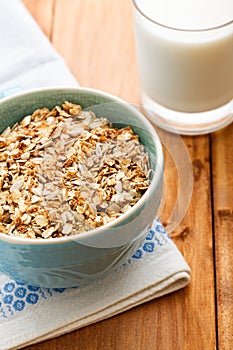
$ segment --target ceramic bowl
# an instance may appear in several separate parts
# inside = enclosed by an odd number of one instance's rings
[[[95,112],[97,116],[102,116],[107,118],[117,127],[131,126],[136,134],[140,136],[140,141],[149,153],[152,170],[151,185],[139,201],[130,210],[113,221],[99,228],[72,236],[45,240],[19,238],[0,233],[0,271],[14,279],[31,285],[50,288],[79,286],[90,282],[116,269],[133,254],[144,241],[147,231],[156,215],[162,195],[163,171],[163,154],[160,141],[153,127],[139,111],[118,98],[103,92],[87,88],[46,88],[20,93],[0,100],[0,133],[8,126],[12,126],[26,115],[31,114],[34,110],[45,106],[49,108],[60,105],[66,100],[70,101]]]

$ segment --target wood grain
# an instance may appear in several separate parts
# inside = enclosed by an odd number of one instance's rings
[[[183,349],[215,349],[216,345],[215,329],[215,311],[214,270],[212,236],[211,201],[209,150],[209,136],[199,136],[198,138],[186,137],[183,138],[189,151],[192,160],[194,175],[194,184],[192,200],[187,215],[177,229],[171,235],[173,239],[185,257],[191,267],[192,272],[191,277],[192,281],[190,286],[184,290],[184,299],[178,301],[185,304],[182,315],[185,324],[184,343]],[[170,179],[170,186],[172,186],[172,179]]]
[[[53,43],[57,49],[62,55],[81,85],[101,89],[114,94],[125,99],[131,103],[139,103],[138,77],[134,55],[133,25],[131,1],[127,0],[116,1],[102,0],[97,1],[93,0],[56,0],[53,34]]]
[[[226,350],[233,348],[233,253],[233,193],[233,148],[232,144],[233,136],[233,124],[225,129],[212,135],[212,156],[213,178],[214,201],[215,235],[215,249],[216,259],[217,295],[218,327],[219,349]]]
[[[51,39],[53,24],[53,14],[54,10],[55,0],[23,0],[23,2],[31,14],[38,23],[43,31],[47,36],[50,40]]]
[[[215,274],[217,278],[217,290],[219,337],[219,349],[226,350],[233,348],[232,337],[232,283],[233,279],[232,262],[233,243],[231,235],[232,229],[232,169],[232,133],[232,126],[212,136],[182,137],[190,155],[194,171],[194,186],[191,204],[187,213],[178,228],[172,233],[172,237],[192,269],[191,284],[183,290],[145,304],[112,318],[52,340],[25,348],[29,350],[71,350],[156,350],[213,350],[217,348],[215,310]],[[135,55],[131,0],[23,0],[42,28],[50,38],[56,48],[64,58],[81,85],[101,89],[119,96],[132,103],[140,105],[139,85]],[[167,191],[164,215],[172,210],[177,191],[174,177],[176,170],[171,158],[168,154],[165,173]],[[213,226],[215,228],[216,263],[217,273],[214,269]],[[212,219],[212,196],[214,200],[215,223]],[[212,170],[214,175],[212,187]]]

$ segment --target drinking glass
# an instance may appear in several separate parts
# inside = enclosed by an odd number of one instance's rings
[[[192,2],[197,4],[197,8],[193,8],[193,13],[189,13],[189,18],[180,6],[190,6],[190,1],[180,0],[176,1],[166,0],[133,0],[136,49],[139,74],[141,86],[141,96],[143,108],[151,121],[161,127],[170,131],[191,135],[209,133],[225,126],[232,122],[233,116],[233,0],[216,0],[211,3],[211,9],[205,8],[205,2],[198,0]],[[195,15],[199,22],[195,24]],[[198,18],[202,17],[202,23]],[[215,14],[214,18],[211,11]]]

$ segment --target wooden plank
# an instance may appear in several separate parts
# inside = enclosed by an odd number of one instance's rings
[[[192,283],[185,289],[138,307],[115,317],[53,340],[26,348],[32,350],[44,349],[51,350],[64,349],[85,350],[128,350],[153,349],[166,350],[195,350],[199,349],[212,350],[216,349],[215,328],[215,309],[214,272],[212,238],[212,224],[209,149],[209,136],[201,136],[196,138],[188,137],[184,138],[193,163],[195,179],[193,196],[191,205],[187,214],[178,228],[174,231],[172,236],[192,269]],[[140,104],[139,89],[134,46],[131,0],[84,0],[56,0],[53,24],[52,42],[63,56],[74,74],[82,85],[104,90],[117,95],[132,103]],[[166,177],[167,187],[172,189],[168,197],[167,208],[171,208],[171,199],[174,192],[174,168],[168,157],[168,165],[166,169]],[[36,12],[36,16],[42,17],[42,13]]]
[[[125,99],[131,103],[139,103],[139,98],[138,79],[136,63],[134,56],[134,45],[133,34],[131,1],[103,0],[96,1],[92,0],[57,0],[54,22],[53,44],[62,55],[81,85],[101,89]]]
[[[55,2],[55,0],[23,0],[23,2],[31,14],[40,26],[41,28],[47,36],[47,37],[51,39],[53,23],[52,18],[53,20],[53,14]]]
[[[215,308],[214,271],[212,233],[210,181],[209,144],[209,136],[200,136],[198,137],[183,137],[183,138],[191,156],[194,174],[194,186],[191,204],[187,214],[179,226],[171,235],[177,245],[189,264],[192,270],[190,286],[184,290],[184,297],[179,299],[179,302],[184,304],[182,311],[182,318],[185,324],[184,341],[184,349],[216,349],[216,343]],[[172,185],[172,177],[168,170],[167,175],[168,187]]]
[[[233,124],[223,130],[212,135],[212,162],[213,172],[214,208],[215,230],[216,271],[217,281],[217,296],[218,318],[218,326],[219,350],[227,350],[233,348],[233,253],[233,179],[233,130]]]

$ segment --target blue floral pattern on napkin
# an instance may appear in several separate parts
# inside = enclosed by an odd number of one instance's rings
[[[21,282],[9,280],[9,282],[5,283],[1,289],[0,287],[0,317],[6,318],[10,315],[14,315],[15,312],[19,312],[24,310],[26,306],[32,305],[36,305],[41,298],[47,299],[47,298],[52,296],[57,293],[63,293],[65,290],[65,288],[60,288],[48,289],[27,285]]]

